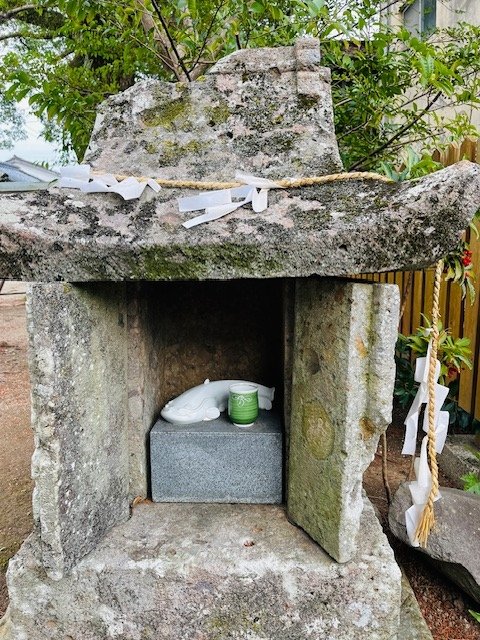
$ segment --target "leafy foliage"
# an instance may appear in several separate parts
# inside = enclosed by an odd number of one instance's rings
[[[464,483],[464,490],[475,494],[480,495],[480,476],[478,473],[470,472],[461,477],[461,478]],[[472,452],[479,461],[480,459],[480,451],[472,449]]]
[[[460,477],[464,483],[464,490],[475,494],[480,495],[480,478],[478,474],[472,472]]]
[[[411,146],[406,146],[400,153],[399,161],[400,165],[395,165],[391,162],[383,161],[379,162],[379,171],[394,181],[398,182],[422,177],[442,168],[441,163],[434,161],[432,157],[427,153],[420,154]]]
[[[472,419],[470,415],[460,408],[456,400],[458,392],[458,380],[457,376],[464,367],[471,369],[472,365],[470,358],[470,340],[466,338],[453,338],[440,322],[439,327],[438,358],[441,364],[439,383],[448,385],[449,391],[443,409],[450,412],[450,423],[463,431],[472,426]],[[407,336],[399,334],[397,342],[396,355],[396,375],[394,395],[402,406],[406,406],[412,402],[416,394],[418,386],[414,379],[414,370],[413,357],[426,357],[430,338],[430,323],[424,315],[425,325],[418,328],[415,334]]]
[[[468,291],[470,302],[473,306],[475,299],[475,289],[473,283],[475,277],[474,275],[472,261],[472,253],[469,248],[469,244],[465,240],[461,240],[454,251],[452,251],[444,259],[444,263],[445,281],[450,280],[460,285],[462,292],[462,299],[465,297]]]
[[[6,96],[0,93],[0,149],[10,148],[15,140],[23,139],[26,137],[23,129],[24,119],[21,113],[14,102],[7,99]]]
[[[472,611],[474,610],[469,610],[469,612],[476,621],[480,623],[480,613],[478,612]]]
[[[439,383],[444,384],[447,379],[455,377],[460,371],[462,367],[472,368],[472,364],[469,356],[471,352],[469,346],[471,341],[467,338],[452,338],[448,329],[444,329],[440,321],[438,324],[439,333],[438,348],[437,356],[441,364]],[[408,336],[402,336],[406,350],[410,350],[416,357],[426,357],[430,338],[431,325],[427,317],[423,316],[426,325],[418,328],[415,334]]]
[[[32,0],[27,4],[19,0],[0,0],[0,42],[7,47],[0,63],[0,88],[8,99],[28,98],[34,111],[44,122],[55,123],[63,133],[63,146],[73,145],[79,157],[83,155],[93,124],[97,104],[108,96],[130,86],[135,80],[146,76],[185,81],[195,79],[220,57],[239,48],[290,45],[299,35],[308,34],[319,38],[325,64],[331,67],[336,128],[344,164],[351,169],[376,167],[380,161],[397,161],[400,149],[408,143],[439,145],[475,132],[463,110],[447,117],[442,110],[446,106],[478,106],[480,82],[480,28],[464,24],[435,34],[425,41],[401,27],[390,26],[378,9],[386,4],[377,0],[275,0],[164,0],[131,0],[121,3],[108,0]]]

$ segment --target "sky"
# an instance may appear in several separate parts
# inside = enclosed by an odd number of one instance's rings
[[[11,149],[0,149],[0,162],[5,161],[15,155],[31,162],[48,162],[52,169],[58,159],[58,155],[56,146],[46,141],[41,135],[42,125],[38,118],[29,112],[28,107],[28,102],[24,99],[19,105],[19,110],[25,114],[25,131],[27,135],[27,139],[16,142]]]

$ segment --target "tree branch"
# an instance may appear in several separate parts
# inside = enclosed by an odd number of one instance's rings
[[[442,95],[442,91],[438,91],[433,98],[429,101],[424,109],[414,118],[399,129],[390,139],[356,162],[348,169],[351,171],[363,168],[364,163],[377,155],[387,148],[405,133],[427,114],[435,103]]]
[[[25,34],[23,34],[23,32],[16,31],[18,32],[13,32],[5,34],[0,34],[0,41],[2,41],[14,38],[20,37]]]
[[[210,35],[216,20],[218,14],[220,10],[224,4],[224,0],[222,0],[218,5],[213,14],[204,39],[201,47],[196,59],[190,69],[190,73],[193,71],[199,62],[207,45]]]
[[[12,32],[4,34],[0,34],[0,41],[3,41],[14,38],[31,39],[38,39],[51,40],[55,38],[55,36],[51,34],[45,33],[27,33],[23,31],[15,31],[17,32]]]
[[[37,9],[37,6],[33,4],[29,4],[14,8],[10,10],[0,13],[0,22],[5,22],[13,18],[18,14],[23,12]]]
[[[149,51],[156,57],[157,57],[168,72],[172,72],[179,82],[181,80],[171,60],[152,47],[147,44],[134,35],[132,34],[131,36],[140,46],[145,48]]]
[[[173,39],[171,35],[167,25],[164,19],[159,6],[157,0],[152,0],[152,4],[170,44],[180,66],[188,81],[190,82],[191,78],[188,70],[185,65],[185,64],[176,47],[175,41]]]
[[[339,141],[352,134],[364,128],[368,125],[368,120],[367,122],[363,122],[359,125],[356,126],[351,129],[348,130],[341,134],[337,135],[337,141]]]

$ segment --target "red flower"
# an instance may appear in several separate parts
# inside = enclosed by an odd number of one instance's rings
[[[472,251],[467,249],[465,249],[461,258],[461,261],[464,267],[469,267],[472,263]]]

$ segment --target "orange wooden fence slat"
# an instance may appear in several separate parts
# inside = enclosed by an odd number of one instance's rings
[[[423,309],[422,313],[427,317],[430,322],[431,318],[431,315],[433,299],[434,272],[431,268],[425,271],[424,278],[424,294]],[[424,322],[422,318],[422,325],[424,325]]]
[[[474,369],[471,371],[467,369],[462,370],[460,377],[459,402],[460,406],[470,413],[475,410],[475,390],[474,386],[475,378],[475,368],[478,367],[478,357],[477,330],[479,309],[480,261],[480,241],[474,240],[469,244],[473,253],[472,257],[474,268],[477,274],[477,281],[475,282],[476,298],[474,305],[470,305],[468,298],[465,302],[464,309],[463,336],[470,339],[470,346],[474,363]]]
[[[439,313],[440,317],[443,327],[447,326],[446,325],[446,317],[447,295],[447,287],[444,281],[440,289],[439,302]]]
[[[463,337],[463,307],[462,294],[460,286],[455,284],[449,283],[449,304],[448,315],[445,320],[445,327],[449,327],[452,337]]]
[[[402,320],[402,332],[405,335],[412,333],[412,298],[413,282],[411,281],[407,292],[408,277],[408,273],[406,273],[404,279],[404,286],[402,296],[405,296],[404,303],[404,314]]]
[[[421,323],[422,318],[421,318],[423,299],[423,281],[424,277],[422,271],[416,271],[413,276],[412,287],[412,294],[413,298],[412,307],[412,331],[415,331],[416,327]]]

